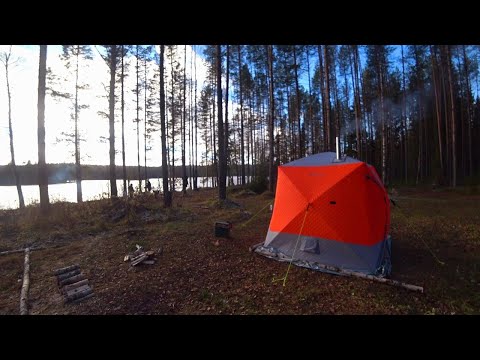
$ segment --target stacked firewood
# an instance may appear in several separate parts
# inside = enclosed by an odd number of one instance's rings
[[[136,245],[137,250],[136,250],[132,253],[125,256],[124,258],[124,262],[128,262],[129,261],[131,262],[131,266],[136,266],[140,264],[152,265],[155,264],[156,260],[154,257],[155,256],[155,252],[150,250],[151,251],[145,251],[140,245]]]
[[[69,302],[77,303],[83,301],[93,296],[93,291],[88,282],[88,280],[85,276],[81,271],[78,265],[73,265],[62,268],[55,270],[54,273],[57,279],[57,283],[61,293],[64,295],[64,303],[71,303]]]

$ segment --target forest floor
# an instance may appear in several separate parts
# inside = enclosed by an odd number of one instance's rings
[[[81,204],[53,203],[48,217],[40,217],[38,207],[31,206],[23,210],[0,210],[0,252],[30,246],[46,246],[46,250],[32,251],[30,258],[30,314],[480,314],[480,194],[463,189],[455,190],[448,189],[426,190],[400,187],[393,192],[398,207],[392,207],[391,231],[392,239],[392,279],[425,287],[423,294],[362,279],[342,277],[292,266],[285,286],[271,280],[285,275],[288,264],[275,261],[250,252],[249,247],[264,240],[271,215],[267,206],[274,200],[270,193],[256,195],[238,188],[228,190],[228,198],[238,204],[228,203],[221,206],[215,199],[218,191],[210,189],[174,195],[174,207],[164,210],[161,201],[151,194],[139,196],[127,203],[123,201],[98,200]],[[0,314],[18,314],[24,254],[0,255]],[[77,304],[63,304],[53,270],[78,263],[94,291],[94,297]],[[147,250],[163,249],[155,264],[132,267],[123,257],[134,251],[137,243]],[[222,220],[232,222],[231,238],[215,238],[214,223]]]

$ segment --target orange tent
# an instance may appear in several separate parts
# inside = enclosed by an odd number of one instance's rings
[[[264,255],[290,261],[291,259],[299,265],[325,270],[346,270],[375,275],[389,275],[391,270],[390,257],[391,247],[389,234],[390,210],[388,195],[374,167],[347,156],[338,161],[334,152],[325,152],[294,161],[279,167],[274,208],[266,240],[256,251]]]

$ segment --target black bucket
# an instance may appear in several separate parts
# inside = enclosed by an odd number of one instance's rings
[[[232,224],[230,222],[224,221],[220,221],[215,223],[215,236],[218,237],[223,237],[227,238],[230,237],[230,229],[232,228]]]

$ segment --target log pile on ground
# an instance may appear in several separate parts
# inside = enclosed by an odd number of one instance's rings
[[[55,270],[54,273],[57,279],[57,283],[61,293],[64,295],[64,303],[78,303],[87,299],[93,296],[93,291],[91,287],[88,282],[88,280],[85,276],[81,271],[79,265],[73,265],[62,268]]]
[[[155,251],[149,250],[150,251],[145,251],[142,246],[141,246],[137,244],[136,247],[137,248],[134,252],[129,254],[124,257],[124,262],[129,262],[130,260],[131,266],[136,266],[142,264],[151,265],[155,264],[156,260],[155,255]],[[161,250],[159,250],[158,253],[161,253]]]

